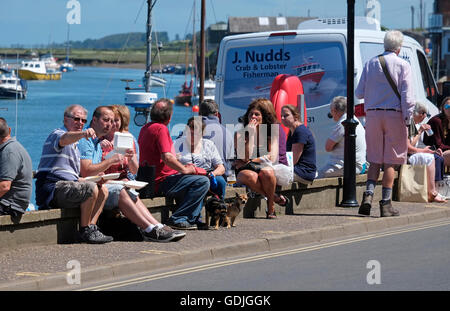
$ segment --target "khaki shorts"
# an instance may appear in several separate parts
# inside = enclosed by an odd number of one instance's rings
[[[60,208],[75,208],[80,207],[80,205],[93,195],[94,187],[98,186],[92,182],[65,181],[58,181],[55,185],[54,197],[50,205]]]
[[[405,164],[407,159],[407,129],[401,113],[393,111],[367,111],[365,129],[365,134],[367,150],[366,155],[368,162],[378,164],[391,164],[396,165]]]

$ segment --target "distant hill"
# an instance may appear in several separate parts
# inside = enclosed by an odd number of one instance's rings
[[[73,49],[108,49],[135,48],[144,48],[146,44],[146,33],[137,33],[129,33],[109,35],[99,39],[87,39],[83,41],[70,41],[70,47]],[[157,38],[159,42],[167,43],[169,41],[168,32],[158,32],[152,35],[152,42],[155,43]],[[53,48],[64,48],[66,44],[62,43],[63,44],[53,44]]]

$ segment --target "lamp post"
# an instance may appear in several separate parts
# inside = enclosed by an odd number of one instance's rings
[[[342,122],[345,129],[344,152],[344,167],[343,190],[343,199],[340,206],[345,207],[357,207],[358,203],[356,199],[356,174],[355,170],[356,156],[356,135],[355,133],[358,122],[354,118],[354,41],[355,7],[355,0],[347,0],[347,119]]]

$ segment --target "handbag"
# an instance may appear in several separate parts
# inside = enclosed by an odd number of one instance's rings
[[[149,183],[148,184],[148,185],[138,190],[137,190],[141,199],[152,198],[155,196],[154,186],[155,180],[155,166],[151,165],[141,165],[143,166],[139,166],[136,178],[137,181],[141,181]]]
[[[409,202],[428,203],[428,193],[427,180],[426,165],[416,165],[402,164],[400,170],[398,185],[398,197],[399,201],[405,202]]]

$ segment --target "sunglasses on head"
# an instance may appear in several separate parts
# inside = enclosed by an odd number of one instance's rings
[[[87,119],[84,119],[79,117],[67,116],[72,119],[76,122],[82,122],[84,125],[87,121]]]

